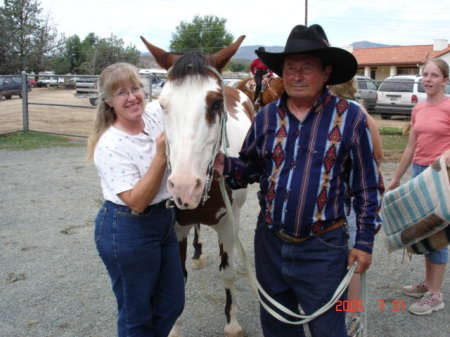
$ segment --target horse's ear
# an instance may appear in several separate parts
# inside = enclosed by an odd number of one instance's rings
[[[245,39],[246,35],[242,35],[232,44],[226,47],[213,55],[217,69],[220,71],[225,67],[231,58],[236,52],[244,39]]]
[[[141,39],[144,43],[149,51],[153,56],[158,64],[159,65],[163,68],[167,70],[175,63],[175,60],[180,56],[169,53],[162,49],[153,45],[147,41],[144,37],[141,36]]]

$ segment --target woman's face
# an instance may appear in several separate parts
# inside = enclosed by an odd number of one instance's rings
[[[120,86],[111,94],[112,98],[106,103],[110,106],[113,107],[119,121],[122,120],[126,120],[130,122],[140,120],[144,109],[144,92],[142,87],[138,85],[132,84],[125,84],[127,85]]]
[[[423,71],[422,78],[422,84],[426,93],[430,96],[434,96],[438,94],[444,94],[444,87],[448,82],[450,78],[444,78],[443,74],[439,67],[435,63],[431,62],[426,65]]]

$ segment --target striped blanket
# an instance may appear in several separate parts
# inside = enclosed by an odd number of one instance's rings
[[[387,192],[384,197],[380,213],[386,238],[386,245],[389,252],[399,249],[406,248],[413,253],[424,253],[445,247],[449,244],[450,230],[445,228],[450,224],[450,195],[449,172],[443,159],[439,159],[419,175],[394,190]]]

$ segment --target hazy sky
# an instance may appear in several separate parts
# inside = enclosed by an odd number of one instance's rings
[[[181,21],[191,22],[195,15],[212,15],[227,19],[226,30],[236,38],[242,35],[247,35],[242,45],[284,46],[291,29],[298,24],[305,24],[305,0],[256,1],[228,0],[218,1],[186,0],[39,0],[44,11],[49,14],[59,33],[64,33],[67,37],[77,34],[82,40],[88,33],[93,32],[102,38],[106,38],[113,34],[124,41],[126,46],[132,44],[142,51],[147,51],[140,39],[141,35],[153,44],[167,50],[172,36]],[[322,24],[332,46],[341,47],[360,41],[366,41],[394,45],[415,45],[432,44],[434,39],[450,39],[450,0],[427,1],[411,0],[379,0],[375,1],[353,0],[308,0],[307,17],[308,26],[314,23]]]

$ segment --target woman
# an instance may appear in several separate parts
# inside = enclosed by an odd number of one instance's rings
[[[374,119],[366,110],[362,105],[360,108],[365,114],[367,118],[367,124],[369,129],[374,150],[374,156],[379,164],[384,159],[381,137],[378,130],[378,125]],[[331,94],[335,96],[350,100],[358,104],[355,100],[355,95],[357,91],[357,86],[356,79],[352,78],[351,80],[340,84],[332,85],[329,88]],[[351,337],[355,336],[362,328],[362,323],[358,310],[348,310],[346,314],[346,321],[347,335]],[[348,299],[350,303],[356,303],[361,300],[361,282],[360,275],[355,273],[353,275],[348,288]],[[349,247],[350,251],[354,247],[355,243],[357,227],[356,222],[356,216],[352,207],[349,214],[347,217],[347,222],[349,234]]]
[[[430,59],[425,64],[423,69],[422,84],[427,95],[426,101],[417,104],[412,111],[411,126],[408,142],[399,164],[389,185],[388,190],[399,187],[401,179],[411,163],[413,164],[413,178],[419,174],[442,155],[445,159],[446,165],[450,168],[450,98],[445,95],[444,88],[449,81],[449,65],[441,59]],[[443,296],[440,290],[445,272],[446,265],[448,261],[448,247],[425,255],[425,278],[420,284],[404,287],[403,292],[407,295],[415,297],[423,297],[420,301],[410,306],[409,311],[417,315],[427,315],[444,308]]]
[[[174,231],[175,209],[166,207],[166,201],[170,196],[166,188],[167,175],[164,137],[161,111],[158,102],[148,104],[144,112],[144,99],[143,84],[134,66],[122,62],[106,67],[99,78],[99,98],[94,132],[89,139],[88,150],[88,158],[94,161],[97,167],[105,200],[95,220],[95,240],[99,254],[105,265],[111,278],[112,286],[118,305],[118,336],[152,336],[167,337],[173,324],[181,313],[184,306],[184,281],[176,236]]]

